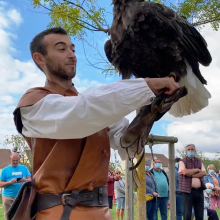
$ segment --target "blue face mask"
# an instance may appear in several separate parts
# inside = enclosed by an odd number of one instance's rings
[[[179,163],[175,163],[175,167],[178,168],[179,168]]]
[[[213,170],[209,170],[209,174],[214,174],[216,172]]]
[[[191,158],[195,157],[195,152],[189,151],[188,150],[187,155],[190,159]]]
[[[213,191],[211,189],[206,189],[207,194],[209,194]]]
[[[150,168],[150,166],[146,166],[145,164],[145,171],[148,171]]]
[[[161,168],[161,163],[156,163],[155,166],[157,168]]]

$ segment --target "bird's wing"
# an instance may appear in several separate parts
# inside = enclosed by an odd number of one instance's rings
[[[171,30],[170,34],[176,34],[177,38],[178,46],[181,51],[181,56],[186,59],[191,66],[194,72],[202,83],[207,83],[206,82],[199,71],[198,66],[198,62],[204,66],[208,66],[211,62],[212,58],[208,50],[206,41],[194,26],[187,21],[184,17],[179,16],[169,8],[163,5],[156,3],[153,4],[148,2],[143,2],[142,5],[143,11],[145,11],[145,16],[152,16],[156,17],[166,26]],[[172,40],[172,35],[171,38]]]
[[[114,6],[114,17],[111,29],[111,34],[112,52],[111,61],[116,67],[120,69],[119,65],[124,66],[123,71],[126,72],[130,71],[133,61],[136,68],[138,65],[146,69],[151,68],[150,72],[154,75],[153,70],[156,72],[160,72],[159,76],[164,76],[164,74],[159,66],[153,66],[153,64],[160,63],[162,67],[161,61],[167,63],[167,66],[171,64],[172,57],[176,60],[180,60],[178,67],[182,65],[181,59],[186,59],[191,66],[195,74],[202,83],[206,83],[199,70],[198,66],[198,62],[206,66],[210,64],[211,60],[211,56],[208,50],[204,39],[196,29],[183,18],[179,16],[170,9],[163,5],[150,2],[138,2],[130,1],[130,3],[126,2]],[[126,70],[125,61],[130,61],[131,65]],[[172,56],[171,60],[168,56],[166,60],[166,54]],[[154,54],[155,50],[157,53],[159,49],[161,52]],[[146,55],[150,54],[151,58]],[[169,70],[168,67],[166,72]]]

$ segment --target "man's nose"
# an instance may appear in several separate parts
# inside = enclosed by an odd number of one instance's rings
[[[76,55],[75,52],[74,52],[71,50],[69,50],[69,54],[68,58],[76,59]]]

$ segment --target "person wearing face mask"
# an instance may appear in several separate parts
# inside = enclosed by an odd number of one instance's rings
[[[183,210],[182,198],[182,194],[179,190],[179,176],[178,172],[179,166],[179,161],[182,159],[178,158],[175,158],[175,174],[176,196],[176,220],[182,220]]]
[[[214,185],[210,183],[207,183],[205,184],[207,189],[203,191],[204,195],[204,220],[219,220],[217,213],[215,210],[210,209],[211,203],[210,198],[214,188]],[[192,213],[192,218],[194,218],[194,209]]]
[[[147,220],[154,220],[155,211],[156,211],[157,202],[157,198],[159,194],[158,194],[156,181],[153,174],[150,172],[151,160],[147,159],[145,159],[145,163],[146,181],[146,195],[153,198],[152,199],[152,200],[147,201],[146,204],[147,211],[146,216],[147,214]]]
[[[219,179],[215,173],[216,168],[215,167],[213,164],[209,164],[211,165],[208,165],[207,169],[208,173],[204,178],[204,182],[206,183],[210,183],[214,185],[214,190],[211,194],[211,206],[210,208],[214,210],[215,210],[215,204],[217,203],[219,210],[220,208],[220,192],[218,192],[220,188],[220,183]]]
[[[153,167],[150,172],[154,175],[157,185],[159,197],[157,197],[157,204],[155,212],[155,220],[159,219],[158,218],[157,212],[159,207],[161,218],[161,220],[167,220],[167,214],[168,200],[168,196],[169,182],[168,177],[166,173],[162,168],[162,164],[160,160],[158,159],[157,158],[154,162]]]
[[[188,144],[186,147],[186,157],[182,159],[179,163],[179,191],[182,192],[183,206],[183,214],[184,220],[191,220],[192,211],[192,207],[194,207],[195,216],[196,220],[203,220],[204,212],[203,214],[204,204],[204,197],[203,192],[206,188],[203,178],[207,173],[202,162],[199,158],[195,157],[196,151],[195,145],[193,144]]]

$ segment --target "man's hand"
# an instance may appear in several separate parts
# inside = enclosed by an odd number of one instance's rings
[[[21,183],[22,182],[26,182],[26,180],[23,176],[18,182]]]
[[[154,197],[158,197],[158,193],[154,192],[152,193]]]
[[[220,192],[220,187],[214,187],[214,189],[213,187],[214,191]],[[207,186],[207,188],[208,188],[208,187]]]
[[[193,177],[193,175],[194,175],[201,172],[201,170],[197,168],[193,169],[185,169],[181,171],[182,172],[178,174],[182,175],[181,174],[186,176],[189,177]]]
[[[203,171],[199,169],[199,172],[192,175],[192,178],[201,178],[207,174],[207,172],[205,171]]]
[[[12,183],[16,183],[17,181],[18,180],[14,178],[10,180],[11,185]]]
[[[165,90],[164,94],[171,95],[173,94],[180,89],[180,88],[179,84],[174,81],[173,79],[167,77],[165,78],[145,78],[145,80],[149,87],[155,95],[158,95],[164,88]]]

